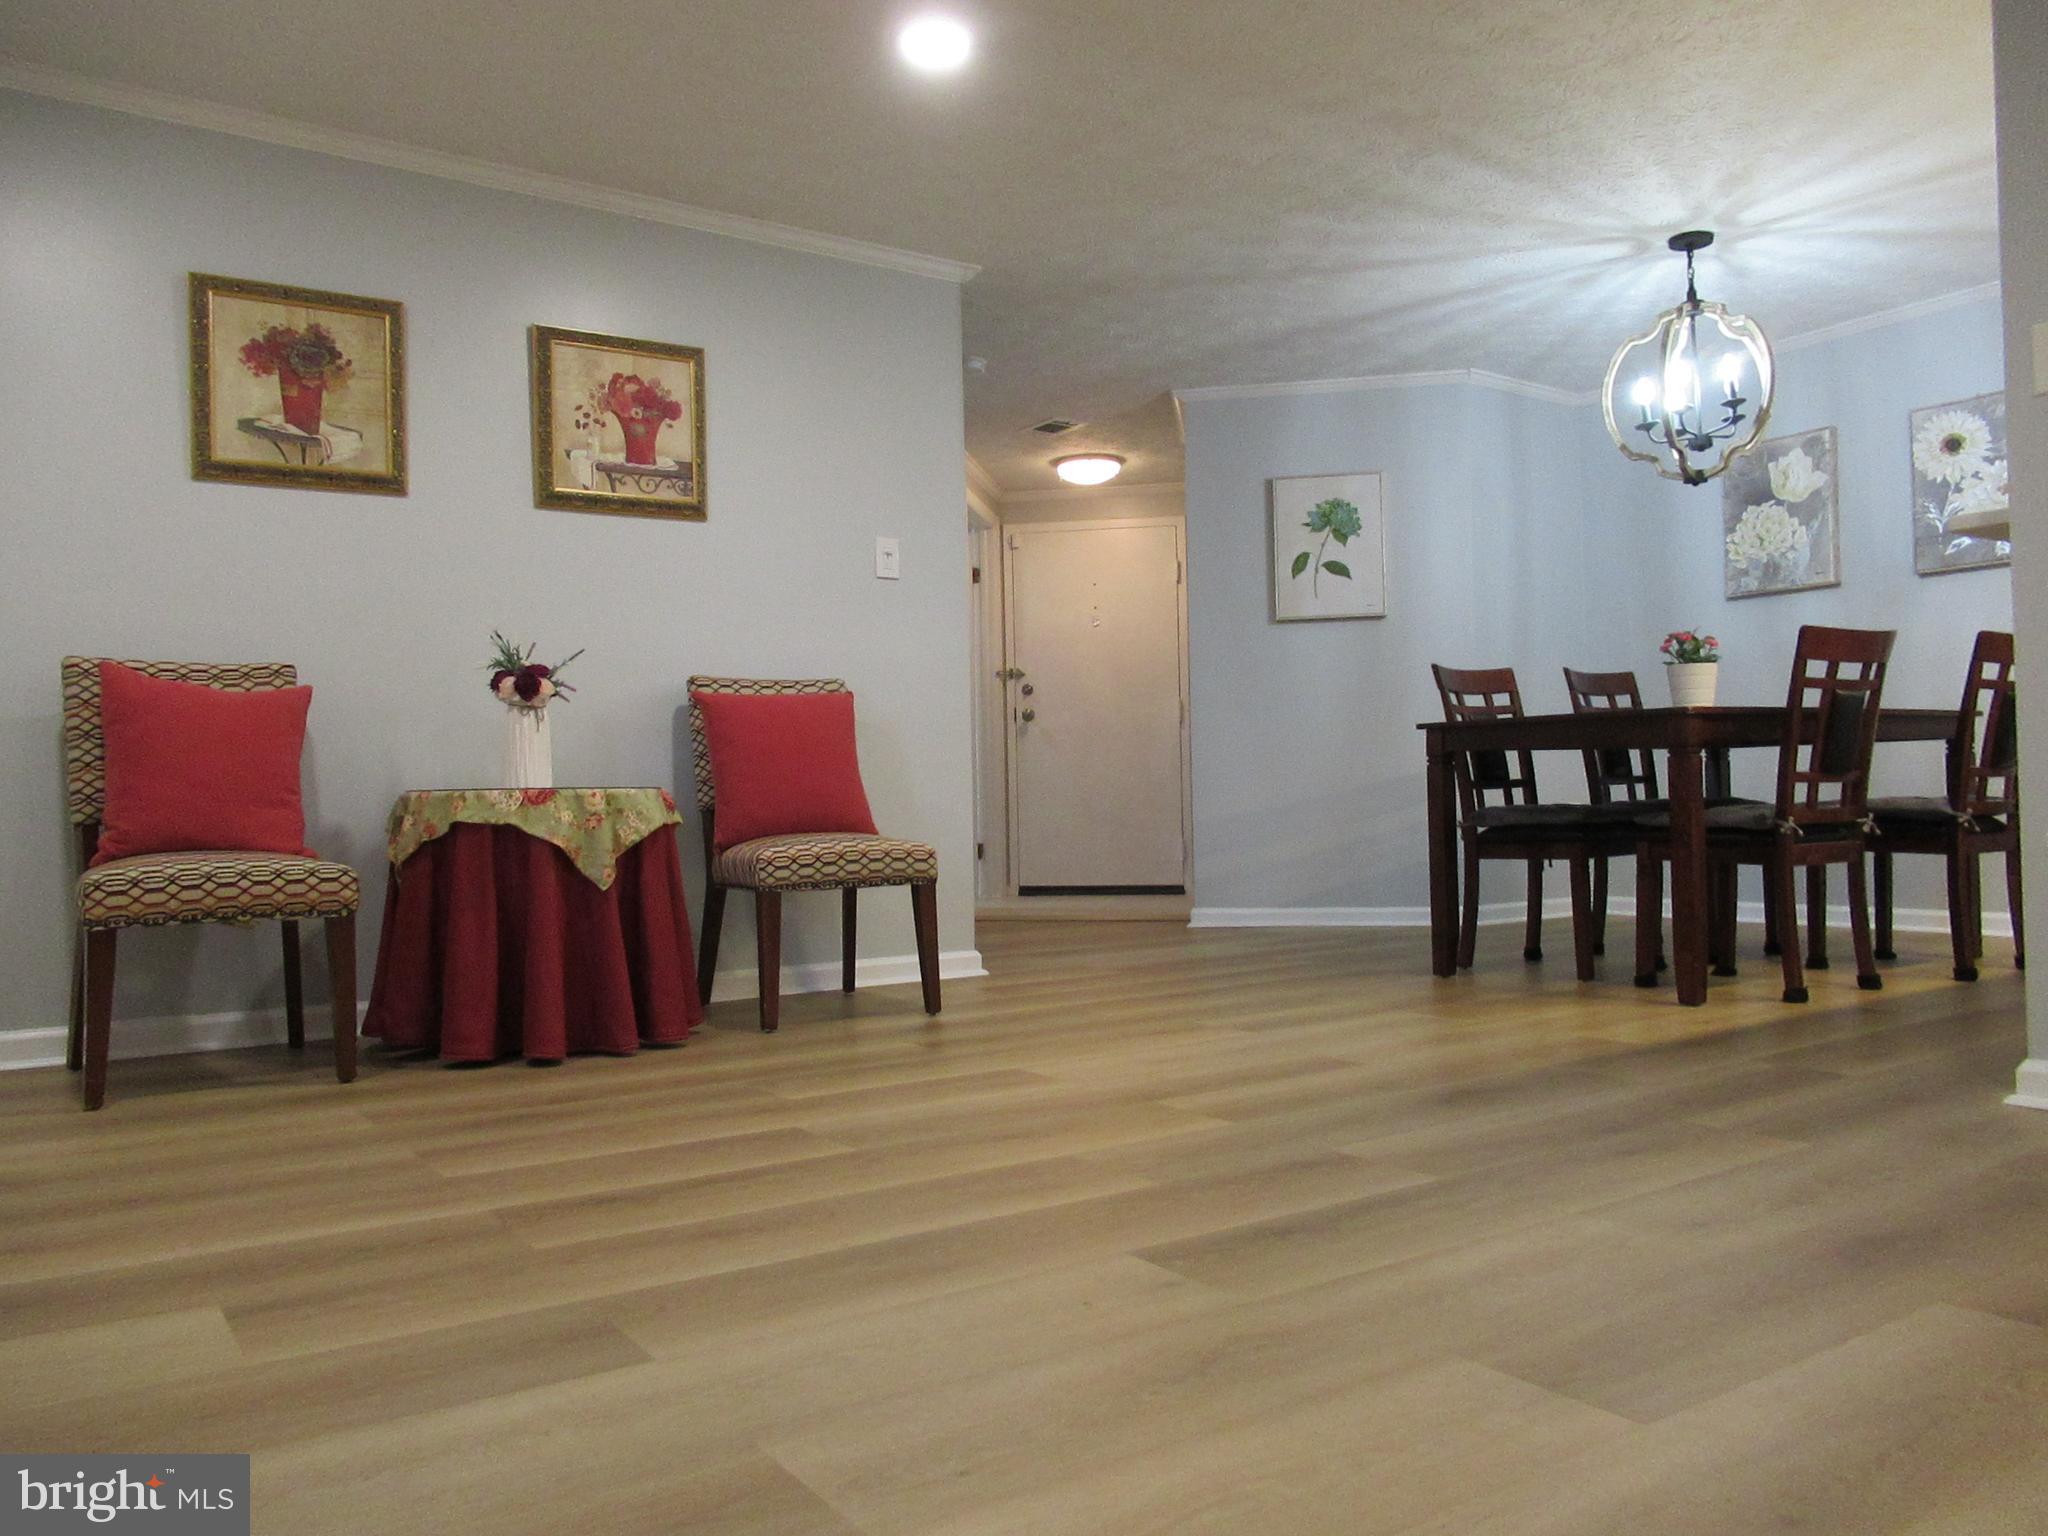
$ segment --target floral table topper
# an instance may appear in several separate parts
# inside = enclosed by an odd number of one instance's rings
[[[386,825],[389,862],[398,870],[421,845],[443,835],[456,823],[511,826],[558,847],[586,877],[607,890],[615,879],[620,856],[655,831],[682,821],[671,794],[660,788],[567,788],[563,789],[468,789],[411,791],[397,797]]]
[[[1835,430],[1831,427],[1765,442],[1730,468],[1723,480],[1724,588],[1727,598],[1762,596],[1840,584],[1837,500],[1837,454]]]

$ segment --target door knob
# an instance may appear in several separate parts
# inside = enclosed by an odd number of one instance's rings
[[[1035,720],[1035,710],[1026,706],[1020,713],[1020,719],[1025,722],[1030,722]]]

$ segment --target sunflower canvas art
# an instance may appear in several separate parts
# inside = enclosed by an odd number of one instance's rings
[[[1912,412],[1910,420],[1913,506],[1913,544],[1916,573],[1925,576],[2011,564],[2011,536],[2007,478],[2006,415],[2003,391]]]
[[[1728,599],[1764,596],[1840,585],[1837,445],[1835,428],[1829,427],[1798,435],[1768,440],[1732,465],[1723,479],[1724,593]]]

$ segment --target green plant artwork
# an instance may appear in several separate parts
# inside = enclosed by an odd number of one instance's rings
[[[1334,539],[1341,548],[1362,531],[1362,519],[1359,509],[1351,501],[1333,497],[1320,502],[1310,509],[1304,528],[1311,533],[1321,533],[1323,537],[1316,550],[1299,552],[1292,563],[1291,577],[1297,578],[1310,571],[1312,592],[1319,595],[1320,575],[1326,571],[1335,577],[1351,580],[1353,573],[1344,561],[1325,558],[1330,541]]]

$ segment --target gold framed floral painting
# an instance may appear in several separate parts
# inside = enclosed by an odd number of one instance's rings
[[[695,520],[706,518],[704,353],[698,348],[536,325],[531,332],[533,459],[536,505],[540,507]]]
[[[192,470],[195,479],[387,494],[406,493],[403,305],[393,301],[194,273],[188,279],[191,356]]]

